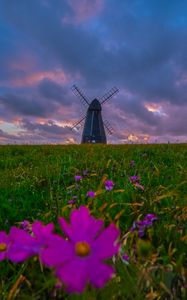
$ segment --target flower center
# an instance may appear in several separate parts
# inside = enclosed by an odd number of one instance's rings
[[[7,247],[8,246],[4,243],[0,243],[0,252],[6,251]]]
[[[75,246],[75,251],[78,256],[84,257],[88,255],[89,255],[89,254],[91,250],[89,244],[86,242],[77,242]]]

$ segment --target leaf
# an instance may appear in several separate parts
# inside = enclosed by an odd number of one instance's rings
[[[51,211],[50,211],[44,214],[45,219],[46,218],[47,218],[51,215]]]
[[[125,191],[124,189],[117,189],[119,190],[115,190],[114,193],[121,193]]]
[[[16,293],[17,291],[18,293],[18,289],[19,287],[22,283],[23,282],[26,280],[26,277],[22,275],[21,274],[13,285],[9,292],[7,299],[8,300],[9,300],[13,299]]]
[[[133,206],[143,206],[145,204],[143,203],[135,202],[133,203],[128,203],[128,205]]]
[[[178,195],[177,193],[173,191],[174,192],[170,192],[157,197],[156,198],[156,199],[152,201],[154,202],[158,202],[163,199],[166,198]]]
[[[108,204],[105,202],[99,209],[100,213],[101,212],[106,208]]]
[[[102,187],[104,182],[105,182],[108,176],[106,175],[108,174],[104,174],[102,178],[100,183],[96,192],[96,195],[98,195],[102,193],[103,191]]]
[[[155,164],[153,164],[155,171],[156,175],[159,176],[160,174],[160,172],[158,168]]]
[[[118,203],[114,203],[109,206],[110,209],[114,207],[120,205]]]
[[[105,191],[103,189],[99,189],[101,190],[97,190],[95,193],[95,196],[97,196],[103,193]]]
[[[115,223],[118,219],[119,221],[119,219],[122,215],[124,213],[125,209],[122,209],[115,217],[114,219]]]
[[[180,241],[187,242],[187,234],[179,239],[182,240]]]
[[[145,299],[151,300],[158,299],[159,294],[156,292],[152,291],[146,295]]]
[[[68,208],[69,210],[70,205],[68,205],[64,206],[61,210],[62,214],[63,214],[63,212],[67,210]]]
[[[108,168],[111,162],[111,159],[109,159],[106,166]]]
[[[72,186],[68,186],[67,189],[67,190],[72,189],[76,186],[74,185],[70,185]]]

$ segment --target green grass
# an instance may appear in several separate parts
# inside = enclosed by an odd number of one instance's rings
[[[69,299],[126,299],[131,300],[138,299],[186,299],[187,275],[187,182],[187,144],[167,145],[110,145],[26,146],[0,146],[0,230],[9,231],[10,227],[26,219],[32,222],[37,219],[41,220],[45,223],[53,221],[57,225],[57,216],[61,215],[68,218],[72,207],[68,202],[73,196],[77,196],[77,202],[73,207],[78,207],[83,204],[89,207],[93,216],[97,218],[104,218],[106,226],[113,221],[120,228],[122,247],[130,256],[129,265],[124,264],[120,256],[115,259],[116,276],[102,289],[98,290],[88,287],[82,295],[68,295],[63,290],[55,291],[54,286],[54,278],[52,272],[46,268],[42,269],[35,257],[22,264],[13,264],[8,261],[0,262],[0,299]],[[144,239],[140,240],[135,233],[123,239],[133,222],[144,217],[148,213],[154,213],[158,216],[159,220],[155,222],[154,227],[149,229]],[[129,179],[131,175],[139,175],[145,190],[141,191],[130,184]],[[114,189],[110,192],[105,191],[102,182],[106,178],[113,180],[115,184]],[[74,179],[75,174],[82,174],[84,170],[89,170],[88,176],[84,177],[82,183],[77,186]],[[89,200],[85,195],[90,190],[99,191],[97,197]],[[130,160],[135,160],[135,167],[130,167]],[[133,249],[137,247],[136,256]]]

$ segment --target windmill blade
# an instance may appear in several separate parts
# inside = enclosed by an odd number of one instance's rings
[[[84,115],[80,120],[72,125],[71,130],[72,130],[77,127],[77,125],[81,124],[84,120],[86,117],[86,115]]]
[[[73,85],[71,89],[75,95],[79,98],[81,102],[85,107],[86,104],[86,106],[90,104],[88,100],[81,90],[80,91],[76,85]]]
[[[114,133],[114,130],[110,124],[106,119],[104,122],[103,121],[105,127],[108,134],[111,135]]]
[[[115,87],[112,88],[112,89],[101,98],[100,103],[103,104],[110,99],[117,93],[120,91]]]

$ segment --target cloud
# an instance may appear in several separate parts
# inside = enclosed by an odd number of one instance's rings
[[[0,84],[3,86],[7,87],[29,87],[35,85],[36,85],[41,81],[46,79],[57,82],[58,83],[62,85],[63,85],[68,82],[68,79],[64,72],[61,70],[52,70],[50,71],[39,71],[28,74],[25,74],[25,72],[23,70],[22,74],[16,76],[12,79],[6,80],[0,80]],[[23,68],[23,65],[19,65],[19,69]]]
[[[0,97],[0,102],[4,107],[7,110],[14,115],[21,116],[19,115],[28,116],[43,116],[43,117],[50,114],[51,112],[55,111],[56,107],[55,103],[48,103],[48,105],[46,105],[47,103],[41,99],[39,101],[35,98],[34,97],[24,96],[13,94],[6,94]]]
[[[35,0],[27,2],[20,0],[19,2],[2,0],[0,4],[0,42],[2,46],[0,50],[0,62],[1,66],[0,81],[0,117],[7,122],[16,118],[26,119],[32,128],[28,129],[30,135],[40,132],[48,138],[54,134],[53,130],[60,130],[60,122],[70,123],[78,121],[80,115],[78,111],[81,106],[71,93],[70,88],[74,82],[91,98],[101,94],[116,84],[121,93],[103,108],[103,117],[107,117],[116,132],[114,140],[128,139],[130,136],[144,140],[145,136],[166,138],[170,137],[183,138],[186,134],[187,76],[187,17],[186,13],[187,5],[186,1],[167,1],[155,0],[151,1],[137,0],[116,1],[112,0],[97,0],[91,1],[69,0],[63,1]],[[49,120],[55,120],[54,125],[49,125]],[[38,121],[43,117],[43,125]],[[33,124],[39,127],[37,131]],[[49,136],[45,135],[49,129]],[[66,131],[61,134],[66,136]]]
[[[67,88],[55,82],[48,79],[44,79],[46,80],[43,80],[39,83],[38,88],[40,95],[46,98],[47,99],[55,100],[60,103],[63,103],[64,105],[68,105],[70,104],[68,92],[69,92]]]
[[[78,24],[87,21],[93,17],[96,16],[103,10],[104,6],[104,0],[91,0],[93,1],[85,0],[67,0],[67,2],[71,9],[71,12],[68,14],[64,16],[63,21],[65,23],[72,24],[70,23]]]

